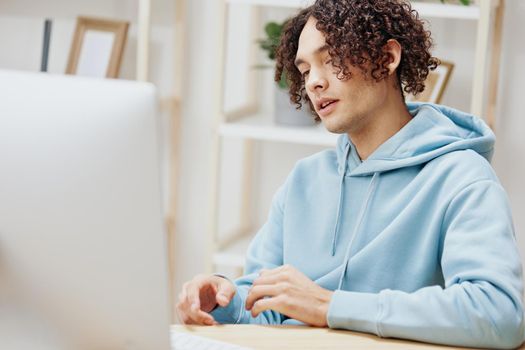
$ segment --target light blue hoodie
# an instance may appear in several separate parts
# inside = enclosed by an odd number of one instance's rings
[[[274,311],[265,311],[255,318],[244,307],[249,287],[261,268],[271,269],[286,264],[292,265],[322,287],[334,291],[327,318],[329,327],[373,333],[382,337],[395,337],[462,346],[509,348],[517,347],[524,339],[522,267],[516,244],[508,199],[489,162],[493,152],[494,134],[480,119],[447,107],[429,104],[408,104],[409,111],[415,117],[362,163],[347,135],[340,136],[336,150],[323,151],[298,162],[284,184],[275,195],[267,222],[260,230],[248,249],[245,276],[235,281],[237,292],[228,307],[215,309],[212,314],[219,323],[293,324],[299,322]]]

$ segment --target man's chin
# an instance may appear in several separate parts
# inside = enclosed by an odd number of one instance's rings
[[[329,133],[341,134],[346,133],[346,130],[340,125],[333,123],[328,122],[330,121],[322,120],[323,125],[327,131],[331,132]]]

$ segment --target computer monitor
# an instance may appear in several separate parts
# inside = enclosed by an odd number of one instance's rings
[[[0,70],[0,349],[139,349],[156,350],[169,349],[169,309],[166,241],[161,204],[157,105],[155,89],[151,84],[117,80],[109,80]]]

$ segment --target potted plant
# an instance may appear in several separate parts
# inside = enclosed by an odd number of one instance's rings
[[[463,5],[467,6],[470,5],[471,1],[472,0],[459,0],[459,2]],[[439,0],[442,2],[440,3],[444,3],[447,1],[445,0]]]
[[[274,114],[276,123],[278,124],[294,126],[308,126],[315,125],[315,120],[310,111],[308,105],[304,104],[301,109],[297,109],[296,106],[291,103],[288,92],[288,86],[285,75],[283,74],[279,82],[275,84],[274,96],[275,100],[274,104],[275,110]],[[270,60],[275,61],[276,50],[279,44],[282,31],[286,21],[282,23],[272,22],[267,23],[265,26],[265,30],[266,38],[258,40],[258,44],[262,50],[266,51],[267,56]],[[259,68],[270,66],[258,66]]]

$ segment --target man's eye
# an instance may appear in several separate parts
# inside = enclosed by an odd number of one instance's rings
[[[309,70],[306,71],[302,73],[302,77],[304,78],[309,74]]]
[[[326,64],[332,64],[332,59],[328,59],[325,63]]]

